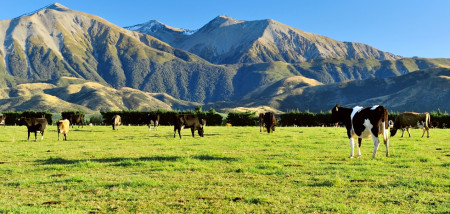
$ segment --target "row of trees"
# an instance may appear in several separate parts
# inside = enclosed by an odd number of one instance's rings
[[[200,106],[195,109],[186,111],[169,111],[160,109],[155,111],[134,111],[130,110],[116,111],[100,112],[101,115],[91,117],[86,123],[102,124],[107,125],[111,125],[113,116],[119,114],[122,118],[122,123],[126,125],[142,125],[147,123],[149,121],[141,120],[149,114],[160,114],[160,125],[172,125],[174,124],[173,120],[176,114],[196,114],[200,119],[204,119],[207,121],[207,125],[216,126],[224,125],[225,123],[229,123],[235,126],[256,126],[259,122],[259,116],[253,112],[231,112],[227,115],[219,114],[213,108],[204,112]],[[330,125],[331,112],[323,113],[324,112],[314,113],[308,111],[302,112],[297,110],[278,115],[280,126],[291,126],[295,125],[300,126],[329,126]],[[46,117],[50,125],[52,122],[52,114],[47,111],[35,111],[13,112],[3,112],[3,115],[6,115],[6,125],[15,125],[21,117]],[[437,111],[430,112],[432,123],[438,123],[440,128],[445,124],[450,125],[450,116],[447,112],[443,113],[439,110]],[[61,113],[62,118],[63,116],[71,114],[85,114],[81,111],[66,111]],[[389,120],[394,120],[401,113],[397,112],[389,112]]]

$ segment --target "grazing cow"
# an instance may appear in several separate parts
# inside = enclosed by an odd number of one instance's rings
[[[34,132],[35,134],[35,141],[37,141],[37,132],[40,132],[42,136],[41,135],[41,140],[43,140],[44,131],[48,123],[46,119],[44,118],[27,118],[21,117],[19,121],[19,125],[26,125],[28,130],[28,136],[27,141],[29,141],[30,133],[30,132]]]
[[[266,127],[268,133],[275,131],[275,127],[277,126],[277,120],[274,113],[272,112],[266,112],[264,115],[263,119],[265,127]]]
[[[228,127],[231,127],[233,125],[229,123],[226,123],[227,128]]]
[[[296,127],[300,127],[301,125],[301,123],[299,119],[295,118],[293,122],[293,126]]]
[[[265,113],[264,115],[264,113],[260,113],[259,116],[260,131],[261,133],[262,131],[262,127],[265,127],[264,118]]]
[[[84,116],[86,115],[79,113],[81,114],[70,114],[66,116],[63,115],[63,119],[67,119],[69,120],[71,125],[72,125],[72,129],[74,124],[75,124],[79,125],[77,126],[79,127],[81,123],[83,129],[84,125]]]
[[[6,115],[2,115],[0,118],[0,125],[4,125],[2,126],[5,127],[6,121]]]
[[[154,128],[157,132],[159,126],[160,120],[160,114],[149,114],[143,117],[139,118],[139,123],[142,124],[146,124],[149,128],[149,132],[151,129],[151,124],[153,123]]]
[[[203,127],[206,126],[206,119],[201,119],[201,123]]]
[[[112,121],[113,119],[112,126],[113,130],[119,130],[119,127],[121,123],[121,119],[120,115],[115,115],[114,117],[113,115]]]
[[[63,120],[60,120],[56,122],[58,135],[58,142],[60,138],[60,133],[63,133],[64,135],[63,141],[67,141],[67,134],[69,131],[70,125],[70,121],[66,119]]]
[[[341,107],[339,104],[332,108],[331,123],[342,122],[345,126],[347,130],[347,135],[350,141],[350,145],[351,151],[349,158],[353,158],[354,154],[354,137],[358,137],[358,157],[362,156],[360,150],[362,139],[371,136],[374,143],[374,149],[372,157],[375,157],[379,144],[379,140],[378,136],[382,133],[384,142],[386,149],[386,156],[389,157],[389,153],[388,149],[389,145],[389,139],[388,132],[389,134],[388,119],[388,110],[382,106],[378,105],[371,107],[366,107],[366,108],[358,106],[351,108]]]
[[[403,138],[405,127],[409,135],[409,137],[411,137],[409,128],[412,127],[417,127],[423,130],[423,133],[422,138],[424,135],[426,130],[427,134],[427,137],[429,137],[429,132],[430,116],[428,112],[423,113],[409,112],[405,112],[398,115],[394,122],[394,125],[391,131],[391,137],[395,136],[396,133],[398,129],[402,129],[402,136]]]
[[[194,115],[190,114],[181,114],[175,116],[174,131],[174,138],[175,138],[177,130],[180,138],[181,140],[181,132],[180,134],[181,129],[186,128],[191,128],[192,136],[193,138],[195,130],[198,130],[198,135],[202,137],[204,136],[204,133],[203,126],[200,122],[198,117]]]

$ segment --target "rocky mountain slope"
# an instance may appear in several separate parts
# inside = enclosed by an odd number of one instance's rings
[[[225,16],[218,16],[197,31],[189,31],[168,26],[156,21],[151,21],[138,26],[128,28],[134,30],[151,35],[175,47],[194,53],[203,58],[216,64],[255,63],[279,61],[294,63],[302,62],[315,59],[327,59],[332,58],[355,59],[361,58],[366,59],[389,60],[401,59],[401,57],[387,52],[381,51],[368,45],[360,43],[338,41],[325,36],[306,32],[300,30],[270,19],[253,21],[246,21],[238,20]]]

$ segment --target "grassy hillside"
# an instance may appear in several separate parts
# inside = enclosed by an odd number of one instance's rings
[[[51,112],[60,112],[68,110],[78,109],[87,113],[111,110],[122,110],[126,109],[139,110],[151,110],[162,109],[171,110],[173,106],[177,109],[191,108],[200,104],[182,101],[162,93],[149,93],[134,89],[125,87],[120,89],[115,89],[98,83],[70,77],[63,77],[57,80],[50,81],[50,83],[27,83],[21,84],[4,91],[3,99],[0,99],[0,110],[4,111],[9,110],[14,111],[37,110],[48,110]]]
[[[51,213],[126,212],[196,213],[200,212],[239,213],[292,213],[319,212],[352,213],[448,213],[450,200],[449,185],[450,171],[449,134],[447,129],[432,130],[430,138],[419,138],[421,131],[414,128],[411,138],[391,138],[390,158],[384,156],[385,148],[380,146],[376,159],[371,158],[373,143],[368,139],[363,141],[361,158],[348,159],[349,147],[344,128],[308,128],[280,127],[272,134],[260,133],[258,127],[206,127],[204,138],[190,136],[189,130],[182,130],[183,139],[173,138],[173,128],[163,126],[157,131],[150,131],[145,127],[120,127],[119,131],[113,132],[111,127],[87,127],[70,130],[67,142],[57,141],[56,127],[49,126],[42,142],[26,142],[26,128],[7,126],[0,139],[0,172],[2,176],[0,183],[0,212],[34,213],[39,212]]]

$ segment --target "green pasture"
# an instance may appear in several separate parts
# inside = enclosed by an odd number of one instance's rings
[[[315,212],[352,213],[450,213],[450,129],[432,129],[430,138],[421,138],[421,130],[413,129],[411,138],[401,138],[398,134],[390,140],[390,157],[386,157],[384,145],[380,146],[376,158],[372,158],[373,144],[371,139],[362,140],[362,158],[349,159],[349,144],[344,128],[300,127],[280,127],[272,134],[258,132],[260,127],[205,127],[205,137],[191,137],[188,128],[182,131],[182,139],[173,137],[173,127],[163,126],[157,131],[150,131],[144,126],[121,126],[117,132],[110,127],[99,126],[70,129],[67,141],[57,140],[56,126],[49,126],[42,140],[26,142],[26,127],[7,126],[0,129],[0,213],[107,213],[111,212],[208,213],[292,213]]]

